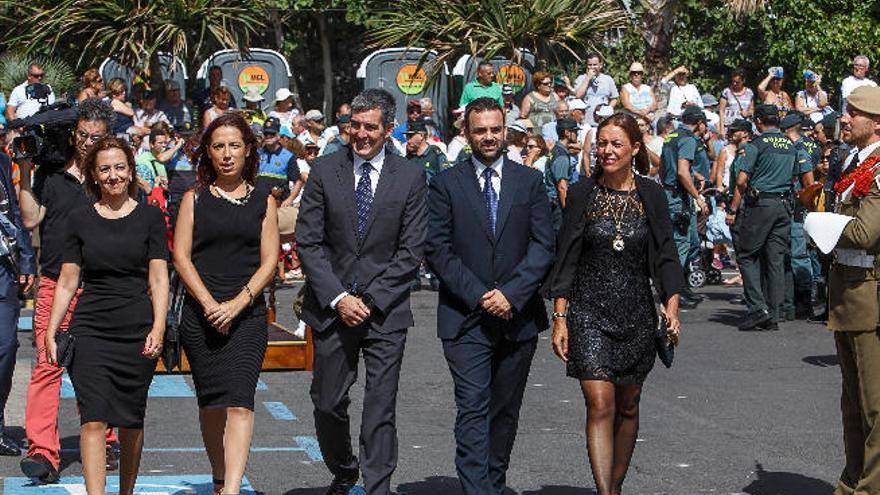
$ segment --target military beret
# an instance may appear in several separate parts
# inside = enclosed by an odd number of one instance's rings
[[[765,119],[769,117],[778,117],[778,109],[773,105],[766,104],[756,105],[755,112],[755,117],[758,119]]]
[[[872,115],[880,115],[880,87],[865,86],[861,86],[852,91],[847,99],[848,106]]]
[[[780,120],[779,128],[784,130],[793,127],[801,125],[804,119],[804,114],[797,111],[793,111],[788,113],[785,117]]]
[[[704,112],[700,107],[696,106],[688,106],[683,110],[681,117],[681,121],[687,124],[693,124],[697,123],[701,121],[707,121],[706,116]]]

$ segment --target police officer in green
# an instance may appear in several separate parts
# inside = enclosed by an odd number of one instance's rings
[[[695,167],[703,166],[703,160],[708,161],[701,137],[705,131],[706,117],[701,108],[694,106],[689,106],[682,112],[680,125],[667,135],[661,153],[661,178],[668,204],[673,225],[673,236],[678,250],[679,260],[684,271],[690,261],[699,257],[699,240],[697,230],[697,214],[708,214],[709,209],[704,197],[700,193],[694,182]],[[684,289],[681,294],[682,302],[691,306],[700,301],[689,289]]]
[[[425,168],[428,184],[435,175],[448,167],[448,162],[444,153],[436,146],[429,144],[429,140],[427,132],[427,127],[423,121],[419,120],[413,122],[409,122],[405,133],[406,139],[406,158]]]
[[[546,161],[544,181],[545,188],[551,203],[554,230],[558,232],[562,222],[562,213],[566,203],[567,190],[570,184],[577,181],[577,174],[575,161],[576,157],[569,150],[568,146],[578,144],[578,125],[576,121],[568,116],[556,120],[556,129],[559,138],[549,153]]]
[[[775,106],[762,104],[756,108],[755,115],[760,135],[742,148],[741,168],[737,177],[733,205],[738,205],[741,197],[745,203],[743,215],[739,222],[737,261],[742,275],[745,299],[749,312],[747,318],[738,326],[741,331],[778,329],[778,321],[782,316],[785,281],[784,272],[785,256],[790,250],[791,218],[792,214],[792,178],[799,176],[804,185],[812,184],[812,171],[800,173],[797,149],[792,141],[779,130],[780,120]],[[762,287],[762,271],[766,276],[766,295]],[[731,207],[730,214],[737,215],[737,207]]]
[[[782,316],[790,321],[796,318],[805,319],[812,316],[813,265],[808,251],[803,229],[806,209],[799,201],[794,201],[791,229],[790,250],[789,262],[784,265],[786,282]],[[798,155],[796,176],[812,171],[818,163],[810,150],[818,150],[816,143],[802,134],[803,121],[811,121],[802,112],[792,111],[780,121],[780,129],[794,144]],[[793,180],[793,191],[796,195],[802,188],[799,180]]]

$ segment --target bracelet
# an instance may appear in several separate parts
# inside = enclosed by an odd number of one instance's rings
[[[250,300],[249,305],[253,305],[254,303],[255,298],[253,293],[249,287],[245,284],[243,287],[243,289],[247,294]]]
[[[552,314],[552,319],[565,318],[567,318],[567,312],[555,312],[555,310]]]

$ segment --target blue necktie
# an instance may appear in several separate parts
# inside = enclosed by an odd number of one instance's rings
[[[492,178],[495,172],[493,168],[487,167],[482,173],[484,180],[484,194],[488,216],[488,220],[492,235],[495,235],[497,212],[497,203],[498,201],[496,193],[492,185]]]
[[[372,167],[369,162],[364,162],[361,166],[361,175],[356,188],[356,202],[358,221],[358,225],[357,230],[359,239],[362,240],[364,236],[370,212],[373,196],[371,186],[371,181],[370,174]]]

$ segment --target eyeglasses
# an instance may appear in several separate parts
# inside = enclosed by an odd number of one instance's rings
[[[540,80],[539,85],[550,85],[551,83],[552,82],[548,80],[546,81],[541,81]]]
[[[38,79],[42,79],[45,75],[45,73],[36,73],[38,74],[33,73],[29,73],[29,76]]]
[[[96,142],[105,137],[106,134],[89,134],[85,132],[81,131],[76,131],[76,137],[84,141],[88,140],[93,143]]]

